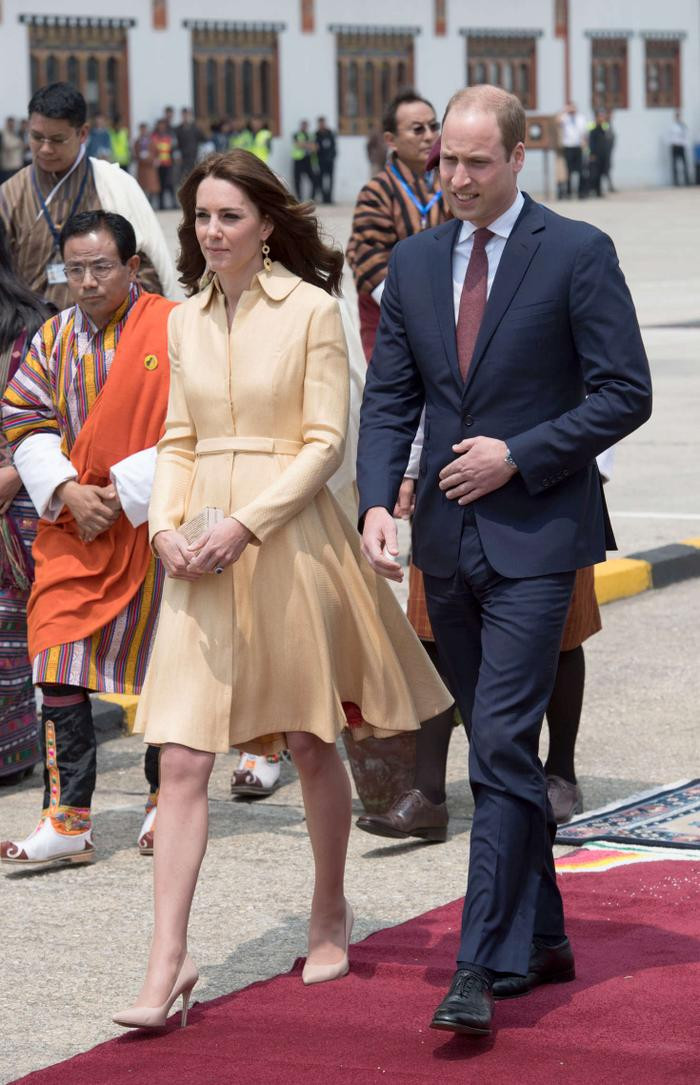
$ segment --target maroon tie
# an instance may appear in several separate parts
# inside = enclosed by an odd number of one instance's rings
[[[486,241],[493,236],[493,232],[486,228],[479,228],[472,234],[473,244],[461,295],[456,330],[457,350],[460,370],[463,380],[466,381],[487,300],[488,260],[485,250]]]

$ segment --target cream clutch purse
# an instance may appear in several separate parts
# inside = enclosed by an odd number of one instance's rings
[[[183,535],[190,546],[197,542],[202,535],[224,519],[224,513],[222,509],[217,507],[205,507],[199,514],[183,523],[177,530]]]

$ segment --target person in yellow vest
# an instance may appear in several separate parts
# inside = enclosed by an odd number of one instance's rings
[[[115,115],[109,133],[113,160],[123,169],[128,171],[131,160],[131,151],[129,130],[126,125],[121,124],[121,116]]]
[[[272,133],[266,120],[255,120],[253,123],[253,142],[250,150],[263,162],[267,164],[270,156],[272,137]]]
[[[233,133],[230,140],[230,149],[240,149],[252,151],[254,142],[253,123],[249,118],[242,127]]]
[[[291,154],[293,166],[293,174],[294,188],[297,199],[301,202],[303,198],[302,193],[302,178],[306,176],[311,186],[310,200],[315,200],[319,187],[317,168],[317,147],[309,130],[308,121],[302,120],[297,131],[292,135],[292,149]]]

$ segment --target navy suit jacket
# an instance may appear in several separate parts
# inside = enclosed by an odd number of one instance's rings
[[[595,227],[557,215],[528,197],[506,245],[491,289],[466,383],[461,380],[457,355],[452,276],[452,251],[462,224],[456,219],[400,242],[393,251],[381,305],[381,318],[362,405],[357,468],[361,525],[368,508],[381,505],[392,512],[424,403],[426,408],[425,439],[419,471],[413,527],[413,561],[426,573],[447,578],[457,567],[464,508],[446,498],[438,486],[439,471],[456,457],[451,447],[466,437],[487,436],[505,440],[520,471],[506,485],[474,502],[473,507],[483,548],[492,568],[507,578],[527,577],[572,570],[599,562],[614,545],[595,457],[645,422],[651,413],[651,378],[634,308],[611,239]]]

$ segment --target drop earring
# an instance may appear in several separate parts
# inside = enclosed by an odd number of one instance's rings
[[[266,241],[263,241],[262,246],[263,263],[264,269],[268,274],[272,268],[272,262],[269,255],[270,251],[270,248]]]

